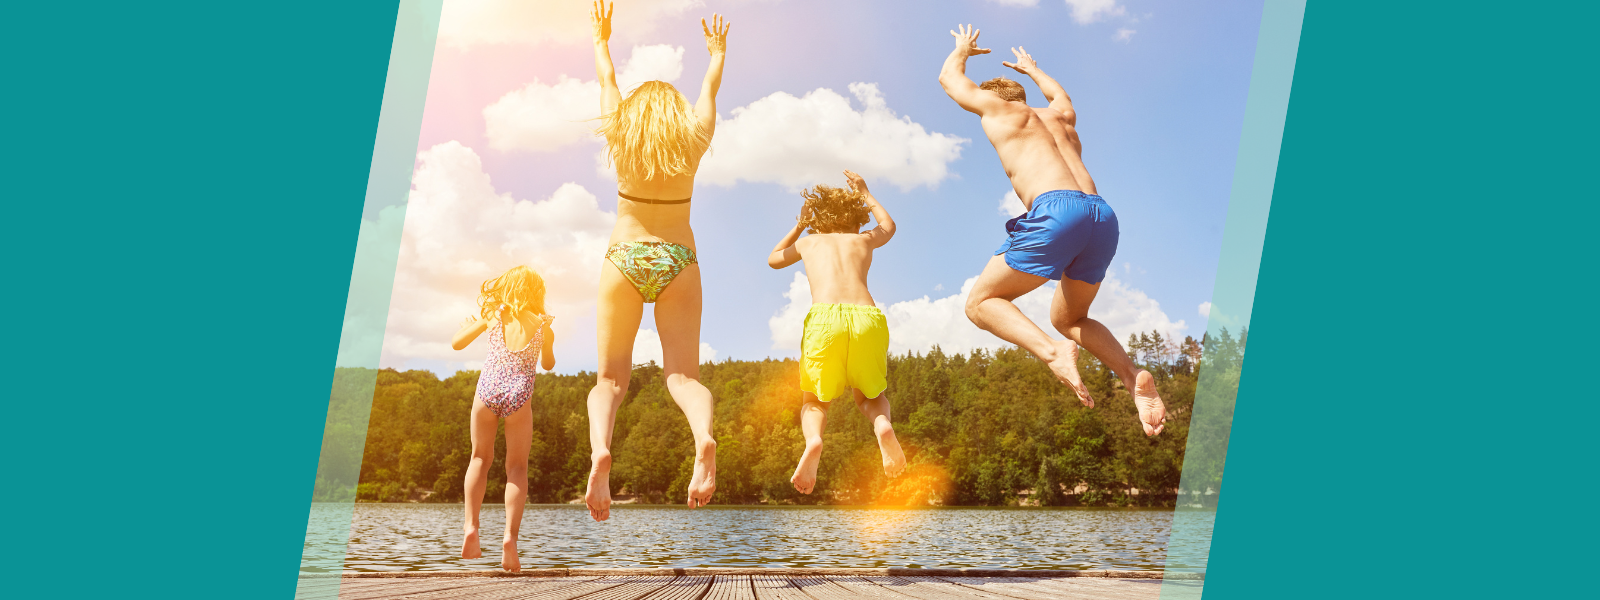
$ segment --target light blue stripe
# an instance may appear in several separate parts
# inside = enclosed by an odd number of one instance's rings
[[[1216,341],[1225,333],[1237,339],[1249,323],[1274,185],[1306,0],[1266,0],[1262,15],[1237,160],[1207,328],[1207,338]],[[1180,484],[1179,506],[1175,512],[1165,566],[1166,573],[1204,573],[1220,489],[1220,482],[1239,379],[1202,365]],[[1161,598],[1199,598],[1204,586],[1192,581],[1164,580]],[[1206,497],[1207,488],[1217,495]]]

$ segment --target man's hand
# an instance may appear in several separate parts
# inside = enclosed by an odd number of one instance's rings
[[[723,55],[726,50],[726,37],[731,24],[719,15],[714,13],[712,23],[708,26],[705,19],[701,20],[708,51],[712,56]]]
[[[597,0],[594,4],[590,14],[594,40],[603,43],[608,41],[611,34],[612,16],[614,12],[614,1],[607,8],[605,0]]]
[[[990,53],[990,49],[982,48],[977,48],[976,41],[981,31],[974,28],[970,24],[963,27],[958,25],[957,29],[950,32],[956,39],[956,50],[962,53],[966,56],[970,56]]]
[[[1017,59],[1015,63],[1009,62],[1002,62],[1003,66],[1012,68],[1020,73],[1027,75],[1030,70],[1037,68],[1037,64],[1033,58],[1021,47],[1011,49]]]

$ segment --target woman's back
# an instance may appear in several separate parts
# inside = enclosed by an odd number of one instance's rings
[[[663,241],[682,245],[694,249],[695,245],[690,219],[692,202],[679,202],[692,199],[694,175],[690,174],[661,177],[645,182],[630,182],[619,178],[617,220],[610,243],[637,241]],[[667,203],[652,203],[641,200],[660,201]]]

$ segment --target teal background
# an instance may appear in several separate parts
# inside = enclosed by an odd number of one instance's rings
[[[1589,356],[1595,270],[1591,264],[1596,194],[1589,179],[1595,171],[1593,4],[1313,2],[1306,9],[1237,407],[1205,587],[1205,598],[1512,598],[1581,597],[1594,558],[1594,477]]]
[[[286,599],[293,596],[396,16],[394,2],[8,4],[4,40],[7,63],[3,218],[8,325],[5,337],[5,521],[3,537],[5,596],[15,598],[104,597]]]
[[[276,3],[264,6],[192,3],[8,6],[5,173],[3,235],[9,328],[5,346],[7,494],[6,583],[19,597],[288,598],[293,592],[394,25],[396,3]],[[1593,556],[1593,481],[1587,359],[1595,192],[1585,177],[1594,171],[1592,4],[1312,2],[1306,12],[1232,436],[1205,597],[1539,597],[1580,591]]]

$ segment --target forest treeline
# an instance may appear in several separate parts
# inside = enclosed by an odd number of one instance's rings
[[[1167,340],[1155,332],[1129,337],[1129,356],[1155,375],[1170,419],[1162,436],[1144,437],[1130,396],[1113,374],[1087,353],[1081,353],[1080,370],[1098,405],[1086,409],[1036,358],[1016,348],[947,355],[938,348],[888,359],[892,421],[909,460],[905,475],[886,478],[869,424],[846,396],[831,405],[818,483],[812,495],[799,495],[788,483],[804,445],[798,422],[799,396],[796,360],[727,361],[702,365],[701,380],[716,398],[717,504],[1173,506],[1192,425],[1201,446],[1225,449],[1233,396],[1227,385],[1237,385],[1245,334],[1236,339],[1225,332],[1214,340]],[[442,380],[430,372],[340,368],[335,378],[316,496],[320,500],[459,502],[470,449],[468,419],[478,371],[462,371]],[[686,421],[666,391],[656,364],[637,365],[615,426],[613,493],[633,496],[646,503],[681,503],[692,472],[691,435]],[[534,427],[529,459],[529,502],[564,503],[583,495],[589,462],[585,400],[595,375],[539,375],[531,405]],[[1184,491],[1217,487],[1221,477],[1221,452],[1205,452],[1203,466]],[[1212,405],[1224,407],[1191,424],[1197,382],[1219,377]],[[498,458],[491,471],[486,501],[497,502],[504,490],[504,466]],[[359,443],[361,426],[367,426],[363,448]],[[363,398],[371,398],[369,418]]]

